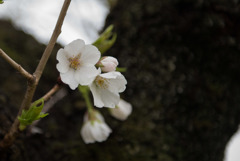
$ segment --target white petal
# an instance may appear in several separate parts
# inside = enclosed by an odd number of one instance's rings
[[[104,136],[102,136],[102,132],[101,131],[99,123],[100,125],[100,123],[96,121],[94,121],[94,124],[92,129],[91,127],[91,132],[93,136],[96,141],[101,142],[104,138]]]
[[[85,45],[85,42],[83,40],[79,39],[72,41],[71,43],[64,47],[64,49],[68,54],[69,57],[74,57],[78,55],[79,54],[81,54]]]
[[[129,103],[121,99],[118,105],[120,108],[121,106],[122,111],[127,115],[131,114],[132,110],[132,105]]]
[[[119,103],[115,108],[111,109],[111,115],[116,118],[123,121],[127,119],[127,117],[131,114],[132,110],[132,105],[129,103],[121,99]]]
[[[97,85],[96,87],[95,83],[93,83],[89,86],[93,96],[94,100],[94,106],[99,107],[100,108],[104,106],[104,104],[101,99],[101,97],[99,91],[98,89],[97,91]]]
[[[62,73],[64,73],[68,71],[69,69],[69,63],[68,58],[67,58],[65,53],[63,49],[60,49],[57,54],[57,59],[59,62],[56,67],[57,67],[58,71]]]
[[[112,109],[111,110],[111,115],[117,119],[121,120],[122,121],[123,121],[127,118],[125,114],[124,116],[124,113],[118,108],[120,107],[116,107]]]
[[[122,74],[118,72],[109,72],[107,73],[100,74],[101,77],[108,79],[113,79],[118,78],[116,77]]]
[[[90,121],[86,123],[85,123],[82,128],[80,133],[83,139],[86,144],[90,143],[94,143],[95,141],[95,140],[92,134],[90,129],[91,127],[91,122]]]
[[[61,80],[65,83],[69,85],[72,90],[76,89],[78,87],[78,83],[75,79],[74,74],[74,69],[69,69],[68,72],[64,73],[60,73]]]
[[[120,97],[118,93],[113,93],[107,90],[101,89],[99,89],[101,95],[101,99],[104,104],[104,107],[115,108],[115,106],[119,103]]]
[[[78,82],[79,84],[84,85],[88,85],[92,83],[95,78],[98,74],[98,71],[95,66],[91,65],[91,66],[89,65],[87,66],[82,66],[77,70],[75,72],[75,78]]]
[[[119,75],[114,79],[110,79],[108,80],[109,84],[108,90],[109,90],[114,93],[119,93],[123,92],[126,88],[127,81],[126,81],[125,77],[121,74]]]
[[[91,64],[95,65],[99,60],[101,55],[100,51],[94,46],[92,45],[85,45],[84,50],[82,52],[81,58],[81,62],[79,63],[84,63]]]
[[[112,131],[109,126],[105,123],[103,124],[101,124],[101,128],[104,134],[104,135],[108,137],[109,135]]]
[[[108,90],[109,90],[113,93],[117,93],[122,92],[126,89],[126,86],[127,82],[124,76],[119,72],[107,72],[109,73],[100,74],[100,76],[107,79],[109,83]]]
[[[91,128],[91,130],[92,134],[96,141],[97,140],[99,142],[105,141],[108,137],[111,131],[111,129],[104,123],[106,122],[102,122],[100,123],[96,121],[94,123],[94,128]]]

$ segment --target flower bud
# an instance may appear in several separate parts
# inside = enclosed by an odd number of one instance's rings
[[[99,112],[95,111],[94,112],[94,118],[89,118],[88,114],[85,114],[84,119],[84,124],[80,132],[81,136],[82,136],[83,140],[86,144],[91,143],[97,142],[101,142],[107,140],[107,139],[112,131],[108,125],[105,122],[103,117]]]
[[[119,103],[115,108],[111,109],[111,115],[117,119],[121,120],[122,121],[126,120],[129,115],[131,114],[132,110],[132,105],[129,103],[121,99],[120,99]]]
[[[107,57],[103,57],[100,61],[100,66],[102,71],[104,72],[108,72],[115,71],[117,66],[118,66],[118,60],[116,58],[109,56],[105,56]]]

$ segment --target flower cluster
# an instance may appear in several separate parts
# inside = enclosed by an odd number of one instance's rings
[[[57,56],[58,63],[56,67],[60,73],[61,80],[66,84],[73,90],[80,86],[88,86],[91,92],[92,92],[94,105],[99,108],[106,107],[111,108],[111,115],[120,120],[125,120],[131,112],[132,108],[130,104],[120,99],[119,93],[123,92],[126,88],[127,82],[125,78],[120,72],[116,71],[117,65],[118,67],[118,62],[116,58],[110,56],[106,56],[101,58],[101,54],[97,47],[90,45],[85,45],[85,42],[83,40],[77,39],[58,51]],[[111,130],[104,121],[104,120],[101,114],[88,105],[88,112],[85,117],[84,122],[83,128],[81,130],[81,134],[85,143],[92,143],[96,141],[100,142],[106,140],[111,132]]]
[[[65,83],[69,85],[72,90],[76,89],[79,85],[88,85],[92,83],[98,73],[97,69],[96,69],[95,65],[98,61],[100,57],[100,53],[98,49],[95,46],[91,45],[85,45],[85,41],[78,39],[65,46],[64,49],[60,49],[57,54],[57,59],[59,62],[56,67],[60,73],[61,80]]]

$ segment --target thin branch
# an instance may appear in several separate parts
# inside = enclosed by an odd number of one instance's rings
[[[59,84],[57,84],[49,91],[47,91],[49,92],[45,94],[42,98],[43,98],[45,102],[50,99],[52,95],[60,89],[60,88]]]
[[[33,75],[34,77],[34,79],[32,80],[28,80],[28,84],[26,93],[18,113],[18,116],[22,114],[21,113],[23,109],[27,109],[30,107],[32,99],[39,81],[43,71],[47,62],[58,37],[61,32],[61,28],[67,11],[70,4],[71,0],[65,0],[57,22],[54,30],[48,45],[47,46],[37,67],[36,70]],[[19,132],[19,121],[17,117],[16,118],[9,131],[4,137],[4,138],[0,143],[0,148],[7,148],[12,145]]]
[[[29,73],[17,63],[12,59],[0,48],[0,56],[4,58],[10,65],[18,71],[26,78],[29,80],[32,80],[33,78],[33,76]]]
[[[67,10],[70,4],[71,0],[65,0],[57,22],[53,33],[48,45],[45,50],[40,61],[34,74],[36,77],[36,81],[38,82],[41,76],[46,64],[48,59],[51,54],[53,48],[55,44],[57,39],[61,32],[61,27],[63,23]]]
[[[57,102],[65,97],[68,93],[66,88],[57,88],[59,89],[55,91],[56,93],[47,99],[50,99],[44,104],[44,108],[43,108],[42,112],[47,113]],[[34,129],[36,125],[37,125],[40,120],[35,121],[33,124],[30,125],[29,129],[29,133],[32,133],[32,129]],[[55,86],[49,91],[54,91],[56,88],[56,84]],[[47,93],[45,96],[48,95]]]

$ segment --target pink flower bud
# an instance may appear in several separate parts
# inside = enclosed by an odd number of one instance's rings
[[[100,61],[101,66],[102,64],[101,70],[104,72],[108,72],[115,71],[117,66],[118,66],[118,60],[116,58],[109,56],[105,57],[103,57]]]

